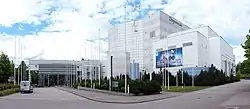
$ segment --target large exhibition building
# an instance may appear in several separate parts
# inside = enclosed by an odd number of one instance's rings
[[[161,70],[166,69],[175,75],[177,71],[182,70],[187,72],[190,74],[196,74],[203,70],[208,70],[208,67],[212,64],[217,68],[224,71],[226,75],[235,74],[235,57],[233,53],[233,48],[219,35],[208,26],[203,26],[195,28],[191,28],[174,18],[161,11],[149,15],[142,19],[121,24],[109,30],[108,34],[109,38],[108,60],[83,60],[79,61],[61,60],[29,60],[29,69],[38,72],[39,80],[38,84],[41,86],[47,86],[55,84],[58,85],[75,84],[71,82],[82,80],[98,80],[105,76],[110,77],[111,67],[111,56],[112,58],[112,68],[113,76],[117,76],[126,72],[132,79],[136,79],[140,77],[142,72],[149,72],[147,73],[157,72]]]
[[[109,51],[108,55],[113,57],[113,63],[116,63],[113,67],[113,73],[116,74],[125,73],[125,70],[129,75],[131,70],[130,66],[131,62],[139,64],[138,71],[143,72],[151,72],[155,71],[156,72],[164,68],[174,74],[179,70],[182,69],[188,72],[198,72],[201,70],[206,70],[212,64],[217,68],[222,70],[228,75],[235,72],[235,57],[233,53],[233,48],[220,36],[208,26],[204,26],[192,29],[181,22],[170,16],[161,11],[152,14],[140,20],[132,21],[119,25],[109,30],[108,37],[109,35]],[[124,68],[126,63],[126,69]]]

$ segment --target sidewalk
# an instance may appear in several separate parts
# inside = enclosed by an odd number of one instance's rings
[[[89,100],[96,101],[94,102],[111,103],[127,104],[140,103],[141,103],[153,101],[165,99],[175,97],[181,95],[181,93],[165,93],[153,95],[145,96],[123,96],[113,95],[102,93],[88,91],[75,89],[62,87],[57,87],[58,89],[63,90],[76,95],[80,96]]]

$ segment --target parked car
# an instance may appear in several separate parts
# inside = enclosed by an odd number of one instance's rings
[[[31,82],[29,81],[21,81],[20,84],[20,93],[27,93],[25,92],[29,93],[33,93],[33,87]]]

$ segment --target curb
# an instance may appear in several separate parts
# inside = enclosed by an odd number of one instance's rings
[[[149,102],[158,101],[171,98],[177,97],[178,95],[171,96],[169,97],[165,97],[154,99],[149,100],[135,101],[115,101],[101,100],[94,99],[89,97],[83,96],[79,94],[69,91],[59,88],[56,89],[58,89],[69,93],[73,94],[77,96],[79,96],[88,100],[95,101],[93,102],[106,103],[121,104],[136,104]]]
[[[126,94],[119,92],[115,92],[105,91],[97,89],[91,89],[82,87],[78,87],[78,90],[81,90],[94,92],[106,94],[111,95],[120,96],[124,96],[129,97],[134,95],[131,94]]]

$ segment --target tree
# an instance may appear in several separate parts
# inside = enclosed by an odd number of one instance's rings
[[[23,61],[22,61],[19,66],[18,69],[19,70],[17,71],[22,71],[22,76],[22,80],[28,80],[28,73],[27,68],[28,68],[25,62]],[[21,73],[21,72],[18,72],[20,73]],[[21,74],[20,75],[21,77]]]
[[[37,71],[31,71],[31,82],[34,84],[38,84],[38,73],[35,72]]]
[[[0,83],[3,82],[7,82],[9,77],[13,74],[13,69],[12,71],[13,65],[10,60],[9,61],[8,55],[4,54],[4,52],[1,52],[0,57]]]
[[[236,66],[236,73],[239,73],[241,66],[241,62],[239,62]]]
[[[192,84],[192,76],[187,73],[188,72],[182,71],[184,72],[179,71],[177,72],[178,78],[178,84],[182,84],[182,72],[183,74],[183,81],[184,85],[189,86],[193,85]],[[176,83],[175,78],[174,77],[171,81],[174,83],[171,83],[175,85]]]
[[[144,73],[142,77],[142,80],[145,81],[150,79],[150,74],[145,72]]]
[[[246,36],[246,41],[242,44],[241,45],[245,52],[244,56],[246,57],[246,61],[245,59],[240,65],[240,72],[243,74],[250,74],[250,36],[248,33]],[[250,29],[249,32],[250,34]]]

